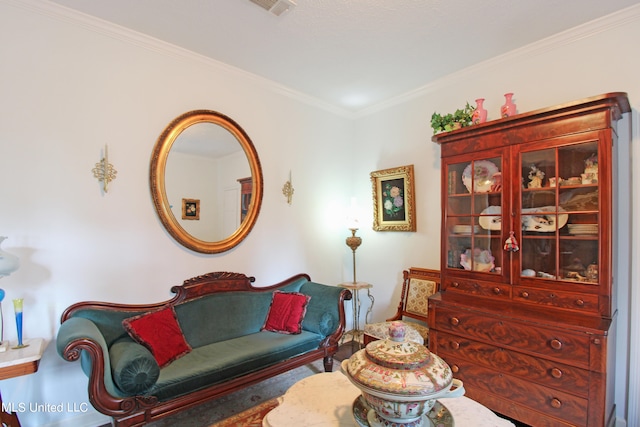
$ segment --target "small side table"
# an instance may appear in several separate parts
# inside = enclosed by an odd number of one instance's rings
[[[338,285],[343,288],[349,289],[352,293],[353,317],[353,328],[345,333],[343,336],[343,340],[346,335],[351,335],[352,339],[352,342],[357,341],[359,346],[364,333],[364,331],[359,326],[361,302],[360,303],[359,292],[362,288],[367,290],[367,295],[371,302],[371,304],[365,316],[365,322],[368,322],[375,300],[370,290],[374,285],[364,282],[345,282]]]
[[[0,380],[26,375],[34,373],[38,370],[40,360],[44,351],[45,347],[44,339],[39,338],[29,339],[24,342],[28,346],[18,349],[14,349],[10,346],[5,352],[0,352]],[[21,427],[16,412],[5,412],[5,405],[2,404],[2,398],[0,394],[0,405],[2,410],[0,413],[0,425],[11,427]]]

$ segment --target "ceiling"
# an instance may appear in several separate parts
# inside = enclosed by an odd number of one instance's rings
[[[52,0],[59,4],[159,39],[276,82],[292,90],[308,95],[334,107],[355,112],[415,90],[451,73],[636,4],[639,0],[482,0],[296,0],[296,7],[278,16],[247,0]]]

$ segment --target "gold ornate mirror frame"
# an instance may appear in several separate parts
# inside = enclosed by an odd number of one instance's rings
[[[209,110],[194,110],[181,115],[172,121],[164,130],[158,139],[153,150],[150,167],[150,185],[153,202],[159,218],[166,229],[175,240],[186,247],[200,253],[219,253],[227,251],[236,246],[246,237],[255,224],[261,205],[263,193],[263,179],[261,166],[256,149],[246,132],[234,121],[230,118],[217,112]],[[246,155],[251,172],[252,184],[252,191],[251,200],[247,211],[238,228],[230,236],[218,241],[206,241],[192,235],[183,228],[173,213],[167,195],[165,183],[165,174],[168,157],[172,147],[180,134],[188,128],[199,123],[210,123],[218,125],[232,134],[237,140]]]

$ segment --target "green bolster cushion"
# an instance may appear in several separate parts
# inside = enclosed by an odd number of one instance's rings
[[[145,347],[129,338],[129,336],[116,341],[110,348],[109,353],[111,361],[112,374],[114,381],[121,391],[131,395],[138,395],[146,393],[156,382],[160,374],[160,370],[159,366],[151,352]]]
[[[337,325],[333,318],[330,314],[325,312],[326,313],[317,313],[321,316],[316,322],[308,322],[307,326],[309,331],[317,333],[325,337],[331,333],[336,329]]]
[[[300,292],[305,294],[311,296],[302,325],[305,330],[316,333],[325,337],[335,331],[339,324],[338,315],[338,302],[343,289],[335,286],[330,286],[319,284],[312,282],[308,282],[301,287]]]

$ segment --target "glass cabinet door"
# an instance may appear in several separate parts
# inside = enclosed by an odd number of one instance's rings
[[[499,275],[503,272],[504,262],[501,240],[503,189],[502,182],[503,156],[490,157],[492,158],[476,159],[446,165],[447,188],[445,212],[446,252],[447,256],[446,268],[461,269],[476,272]]]
[[[585,141],[568,145],[551,147],[543,150],[520,153],[520,168],[522,185],[520,203],[520,224],[521,232],[519,266],[521,278],[529,278],[594,284],[598,282],[599,246],[599,206],[598,141]]]

